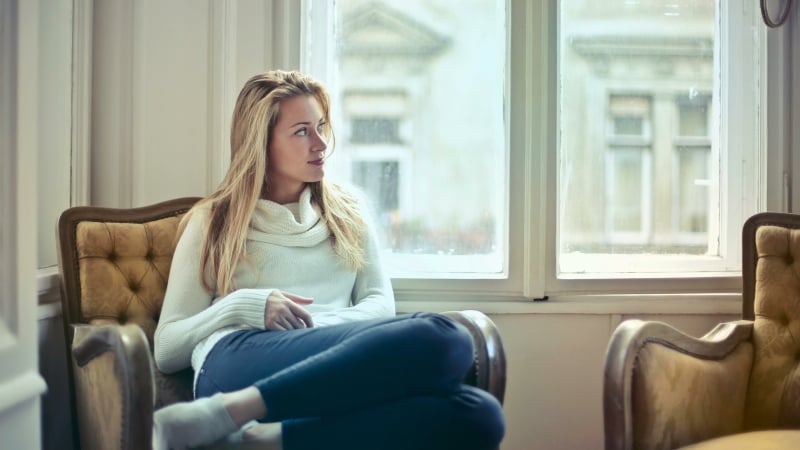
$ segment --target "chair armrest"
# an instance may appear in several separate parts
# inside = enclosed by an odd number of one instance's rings
[[[474,310],[465,310],[463,311],[449,311],[442,314],[451,318],[465,326],[472,336],[475,350],[474,361],[465,378],[465,383],[470,384],[491,393],[501,404],[503,403],[506,384],[506,356],[498,328],[484,313]]]
[[[148,343],[143,331],[136,324],[122,325],[75,325],[72,346],[72,364],[74,384],[75,405],[82,449],[115,450],[150,449],[151,445],[154,393],[153,380],[153,366]]]
[[[604,377],[604,406],[605,444],[607,450],[642,448],[664,449],[678,447],[741,430],[746,392],[753,356],[752,321],[738,321],[723,323],[701,338],[694,338],[662,322],[629,320],[620,324],[611,337],[606,355]]]

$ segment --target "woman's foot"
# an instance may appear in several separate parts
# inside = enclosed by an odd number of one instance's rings
[[[233,421],[223,401],[222,393],[203,398],[190,402],[177,403],[155,411],[153,423],[153,450],[179,450],[211,444],[239,430],[239,426]]]
[[[227,436],[221,440],[207,446],[202,446],[203,450],[282,450],[281,437],[281,423],[260,423],[253,421],[244,425],[241,430],[235,432]]]
[[[282,450],[282,427],[279,421],[274,423],[258,423],[252,426],[244,428],[241,434],[241,450]]]

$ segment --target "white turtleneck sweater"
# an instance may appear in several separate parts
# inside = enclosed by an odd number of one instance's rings
[[[267,200],[259,200],[250,222],[245,257],[240,260],[234,275],[234,284],[238,289],[223,297],[217,297],[204,290],[200,280],[200,250],[210,218],[208,209],[195,210],[178,243],[174,254],[159,323],[155,333],[154,355],[158,370],[170,373],[192,366],[197,373],[214,344],[230,332],[241,329],[264,329],[265,307],[270,293],[275,289],[313,298],[315,303],[304,307],[311,313],[315,327],[373,318],[388,317],[395,315],[394,298],[390,282],[382,267],[372,224],[367,219],[367,231],[364,241],[365,265],[358,273],[350,269],[334,251],[329,238],[330,233],[316,206],[311,204],[310,190],[306,188],[297,203],[283,205]]]

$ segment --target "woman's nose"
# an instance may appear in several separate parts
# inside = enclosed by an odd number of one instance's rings
[[[327,147],[327,137],[323,134],[318,132],[314,132],[314,138],[312,144],[312,150],[320,151],[324,151]]]

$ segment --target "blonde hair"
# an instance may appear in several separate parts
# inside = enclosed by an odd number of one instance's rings
[[[210,207],[210,220],[202,246],[200,275],[204,288],[223,297],[235,289],[233,278],[238,262],[246,252],[246,238],[251,216],[262,193],[269,193],[268,160],[272,132],[279,118],[281,101],[300,96],[312,96],[320,103],[326,124],[330,124],[330,97],[323,85],[311,77],[294,71],[281,71],[275,70],[254,76],[247,81],[238,96],[232,119],[231,132],[231,163],[225,177],[213,193],[199,202],[181,222],[181,231],[196,208]],[[331,232],[331,242],[336,252],[348,266],[357,271],[364,265],[363,235],[365,231],[365,224],[360,214],[359,203],[355,196],[324,179],[310,184],[312,202],[319,207],[322,217]]]

